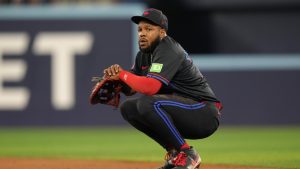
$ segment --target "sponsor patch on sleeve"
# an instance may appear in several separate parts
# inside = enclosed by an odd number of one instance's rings
[[[150,72],[160,73],[163,67],[163,64],[157,63],[152,63],[149,73]]]

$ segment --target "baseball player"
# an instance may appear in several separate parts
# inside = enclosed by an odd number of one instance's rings
[[[201,162],[201,159],[197,151],[187,143],[185,139],[200,139],[205,138],[213,134],[217,129],[219,125],[219,112],[221,108],[221,104],[215,95],[204,77],[183,48],[173,39],[167,35],[168,27],[168,18],[159,10],[151,8],[145,10],[141,16],[134,16],[130,19],[138,25],[139,51],[136,57],[134,66],[128,71],[124,70],[121,66],[116,64],[109,67],[104,70],[104,75],[121,81],[123,87],[122,90],[126,95],[132,95],[137,92],[143,94],[139,97],[125,100],[120,107],[123,118],[127,121],[134,127],[148,136],[161,145],[167,151],[165,164],[160,169],[191,169],[198,168]]]

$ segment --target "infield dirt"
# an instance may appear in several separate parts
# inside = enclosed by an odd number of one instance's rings
[[[0,169],[156,169],[163,163],[153,162],[140,162],[124,161],[102,160],[72,160],[66,159],[68,160],[62,159],[34,159],[12,158],[0,158]],[[219,165],[202,164],[200,169],[272,169],[270,168],[251,167],[241,166]]]

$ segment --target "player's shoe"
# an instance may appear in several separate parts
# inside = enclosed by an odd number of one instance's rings
[[[191,149],[186,149],[181,151],[172,161],[172,162],[175,167],[172,168],[174,169],[195,169],[199,168],[201,161],[201,159],[199,155],[193,147],[189,148]]]
[[[175,150],[171,150],[167,152],[165,156],[165,162],[164,166],[157,168],[160,169],[171,169],[175,167],[175,166],[172,161],[173,161],[173,159],[177,156],[178,152]]]

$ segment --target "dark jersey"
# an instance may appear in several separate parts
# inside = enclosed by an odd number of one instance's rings
[[[149,77],[154,78],[162,82],[162,87],[158,93],[159,94],[176,94],[184,97],[191,98],[198,101],[203,101],[203,100],[219,102],[215,95],[208,84],[205,78],[201,73],[198,68],[194,65],[191,59],[182,47],[174,40],[171,37],[167,36],[161,40],[161,41],[152,53],[144,53],[140,51],[136,56],[135,63],[131,71],[135,74],[141,76],[145,76]]]

